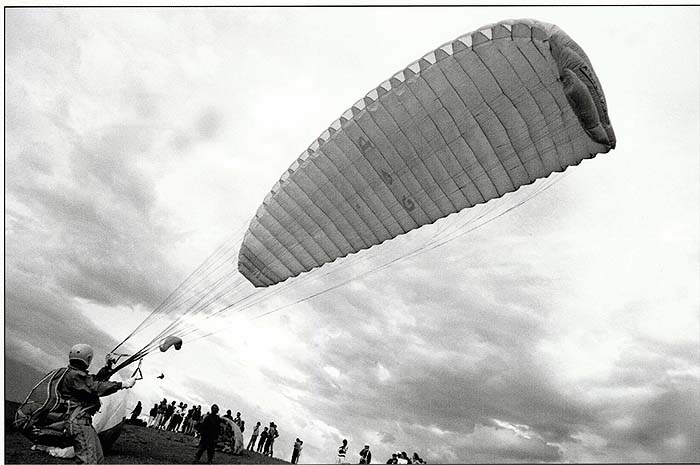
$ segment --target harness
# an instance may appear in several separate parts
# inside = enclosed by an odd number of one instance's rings
[[[65,445],[68,440],[66,424],[80,420],[81,414],[85,413],[86,409],[76,402],[66,399],[60,394],[59,387],[68,372],[68,367],[61,367],[50,372],[36,384],[27,397],[17,410],[13,423],[14,427],[31,440],[38,443],[50,445]],[[91,421],[91,417],[87,414],[84,419],[88,425]]]

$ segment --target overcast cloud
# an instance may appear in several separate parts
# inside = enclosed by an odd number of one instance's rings
[[[254,317],[342,280],[321,277],[295,289],[294,281],[264,306],[229,316],[225,330],[176,352],[149,356],[131,399],[149,405],[163,397],[243,412],[247,437],[256,421],[278,423],[281,433],[275,454],[288,460],[295,437],[304,439],[303,463],[332,461],[343,437],[349,439],[352,460],[365,442],[371,443],[376,461],[383,463],[395,450],[416,451],[430,462],[700,461],[700,324],[700,246],[700,118],[700,14],[697,8],[625,8],[432,8],[8,9],[5,13],[5,357],[44,371],[64,362],[67,350],[76,342],[92,343],[100,358],[118,343],[222,241],[245,226],[282,171],[339,115],[373,87],[426,52],[469,31],[502,19],[531,17],[559,25],[586,50],[604,87],[619,147],[568,171],[552,188],[507,215],[452,242],[265,317]],[[464,218],[458,215],[390,245],[401,252]]]

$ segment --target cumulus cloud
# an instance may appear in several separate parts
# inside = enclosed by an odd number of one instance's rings
[[[592,451],[607,448],[639,451],[630,441],[610,434],[604,445],[585,435],[591,425],[603,425],[612,414],[608,406],[637,411],[639,407],[620,407],[625,383],[619,380],[620,396],[608,397],[598,389],[611,383],[607,378],[587,378],[589,396],[566,383],[534,347],[540,347],[553,336],[550,317],[558,310],[543,297],[549,279],[534,268],[517,272],[497,264],[460,275],[445,274],[444,279],[432,279],[427,287],[425,275],[434,265],[429,257],[395,266],[391,271],[405,277],[400,281],[384,282],[384,273],[335,290],[332,297],[319,297],[311,304],[315,312],[309,321],[296,322],[293,329],[313,349],[288,363],[303,364],[303,371],[312,375],[303,381],[318,397],[310,411],[341,421],[349,416],[359,424],[371,423],[379,430],[380,453],[390,453],[394,447],[381,448],[384,443],[424,445],[439,462],[467,456],[477,461],[559,461],[576,446],[584,444]],[[662,368],[645,357],[639,358],[622,357],[610,366],[611,376],[629,377],[636,370],[641,372],[628,380],[649,387],[650,373]],[[475,438],[460,447],[440,451],[430,446],[441,437],[438,433]],[[673,427],[659,439],[682,449],[681,455],[691,453],[693,445],[688,445]],[[342,368],[340,377],[333,370],[333,384],[328,383],[329,366]],[[354,427],[350,433],[356,441],[365,436]],[[683,356],[681,361],[668,363],[671,367],[693,362]],[[475,257],[486,252],[478,248],[469,253]],[[458,257],[461,252],[451,249],[447,255]],[[367,308],[384,308],[383,312],[368,312]],[[503,248],[512,248],[505,238]],[[479,293],[469,292],[472,285]],[[676,351],[669,346],[667,355]],[[323,316],[332,311],[332,319]],[[482,436],[489,431],[488,442]],[[523,275],[529,277],[523,286]]]
[[[20,97],[40,90],[48,92],[48,83],[37,81],[35,72],[36,62],[19,51],[8,54],[10,81],[8,100],[11,106],[23,99],[25,110],[9,117],[8,138],[22,144],[8,150],[6,194],[14,225],[34,225],[7,237],[11,247],[10,266],[15,266],[14,259],[23,261],[26,256],[43,257],[45,261],[29,271],[60,286],[66,294],[106,303],[127,302],[147,302],[152,305],[172,283],[161,283],[152,279],[160,268],[167,268],[167,258],[161,255],[153,245],[167,239],[167,225],[155,221],[154,186],[141,167],[141,155],[151,150],[155,134],[146,124],[123,122],[127,115],[111,114],[105,125],[89,128],[80,127],[80,114],[92,111],[92,107],[108,102],[109,93],[86,103],[71,98],[70,74],[77,72],[78,63],[64,58],[71,50],[79,55],[83,52],[64,24],[70,20],[59,13],[53,15],[41,10],[36,13],[14,12],[12,16],[31,24],[20,27],[12,20],[13,38],[20,38],[40,31],[44,33],[31,50],[42,57],[43,66],[57,75],[66,86],[49,100],[25,99]],[[23,119],[31,122],[31,130],[18,122]],[[54,47],[59,47],[61,53],[51,54]]]

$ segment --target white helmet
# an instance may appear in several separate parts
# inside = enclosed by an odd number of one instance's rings
[[[69,361],[73,360],[77,360],[81,361],[86,364],[86,368],[90,366],[93,356],[93,350],[91,346],[86,344],[76,344],[70,349],[69,354]]]

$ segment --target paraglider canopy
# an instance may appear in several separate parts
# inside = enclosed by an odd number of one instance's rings
[[[568,35],[554,25],[526,19],[504,21],[484,27],[433,50],[368,93],[322,133],[281,176],[252,219],[239,251],[239,272],[256,287],[271,286],[344,257],[372,247],[457,212],[497,198],[615,148],[616,141],[602,87],[585,52]]]
[[[162,340],[159,346],[161,352],[167,351],[170,347],[174,346],[176,350],[180,350],[182,346],[182,340],[180,337],[172,336],[172,335],[167,337]]]

